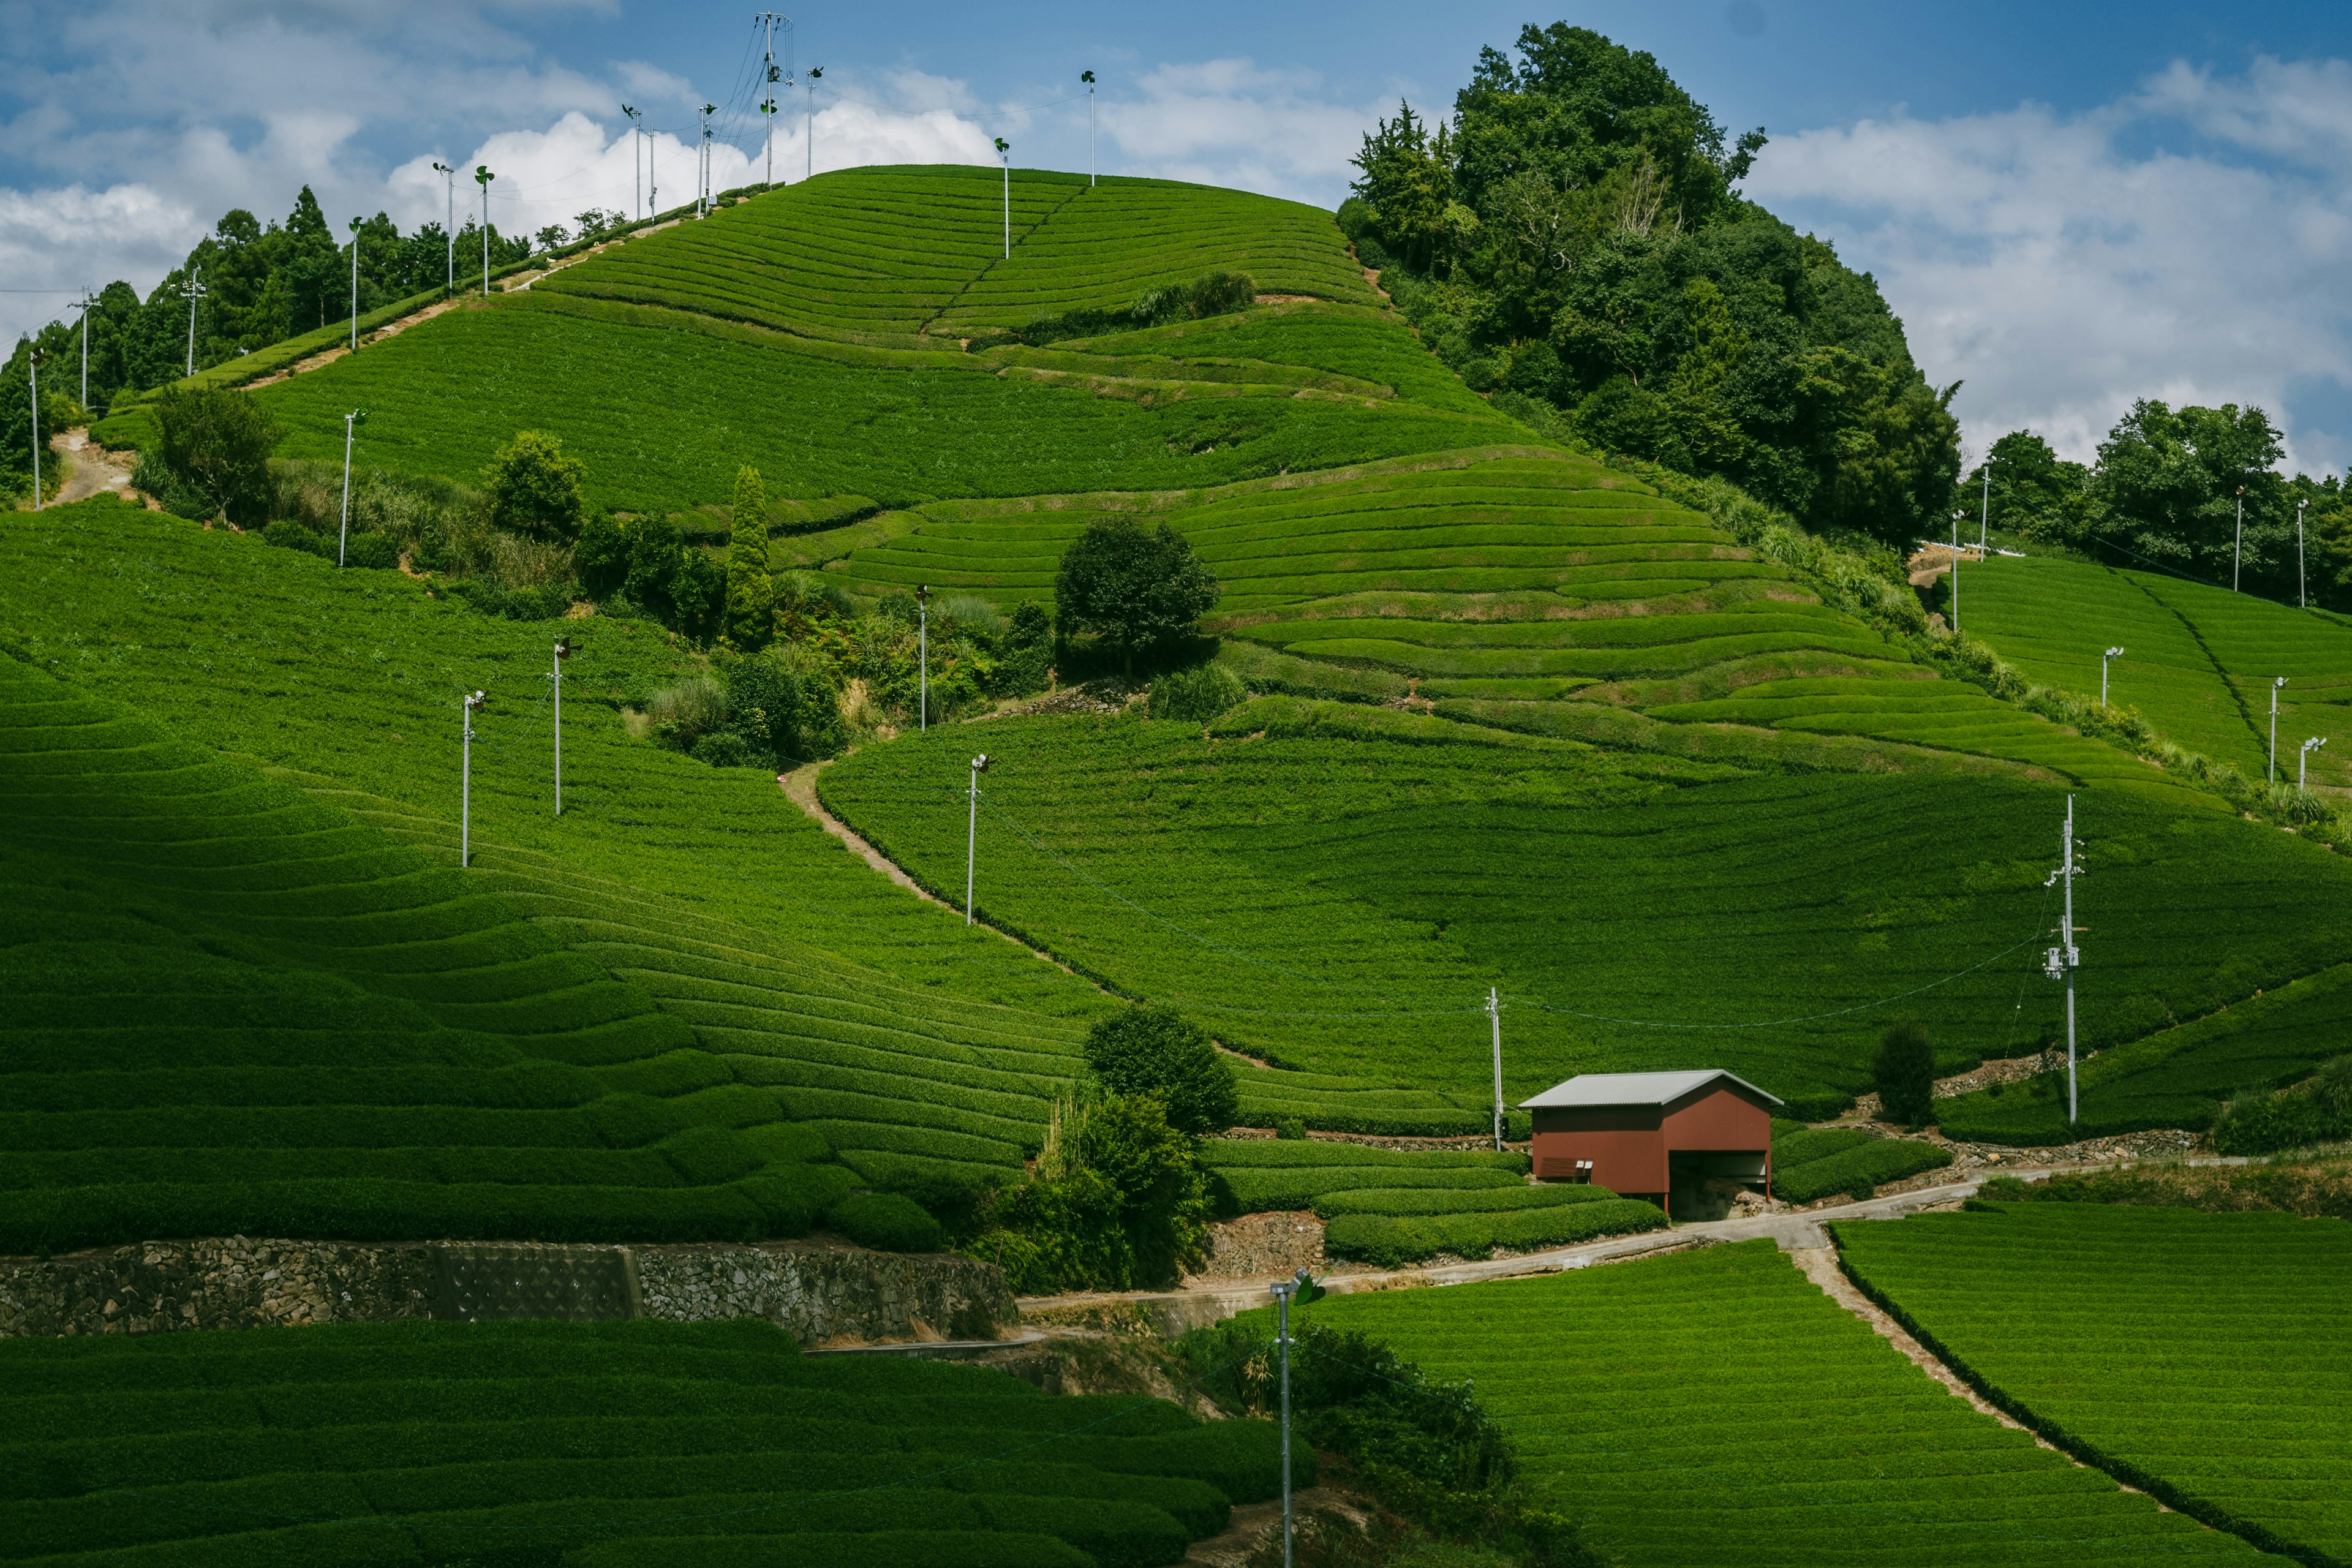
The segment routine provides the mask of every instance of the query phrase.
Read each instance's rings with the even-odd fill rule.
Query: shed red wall
[[[1532,1154],[1538,1179],[1575,1179],[1578,1161],[1591,1161],[1591,1181],[1622,1194],[1664,1194],[1669,1188],[1668,1156],[1676,1152],[1764,1152],[1769,1157],[1769,1111],[1736,1087],[1720,1082],[1664,1105],[1634,1105],[1536,1110],[1533,1113]]]

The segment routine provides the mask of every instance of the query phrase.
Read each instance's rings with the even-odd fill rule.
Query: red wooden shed
[[[1696,1070],[1580,1075],[1521,1103],[1532,1112],[1534,1175],[1539,1180],[1591,1181],[1624,1195],[1650,1197],[1672,1212],[1675,1193],[1686,1194],[1685,1208],[1708,1181],[1761,1184],[1769,1195],[1770,1173],[1770,1112],[1783,1102],[1726,1070]]]

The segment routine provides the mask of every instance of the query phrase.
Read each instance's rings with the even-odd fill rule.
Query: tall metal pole
[[[2069,1125],[2074,1125],[2077,1119],[2075,972],[2080,959],[2074,944],[2072,890],[2074,866],[2074,797],[2069,795],[2064,835],[2064,929],[2062,940],[2065,963]]]
[[[80,304],[82,313],[80,355],[80,389],[79,403],[86,412],[88,405],[88,379],[89,311],[97,301],[85,286]]]
[[[1980,505],[1980,530],[1979,545],[1980,551],[1989,548],[1989,500],[1990,468],[1999,458],[1989,455],[1982,466],[1983,473],[1983,491]]]
[[[1089,104],[1089,184],[1092,188],[1097,183],[1097,165],[1096,77],[1091,68],[1081,72],[1081,79],[1087,86]]]
[[[2275,784],[2275,758],[2279,690],[2286,682],[2287,678],[2280,677],[2273,679],[2271,694],[2269,755],[2266,769],[2266,783]]]
[[[191,268],[190,280],[186,287],[190,308],[187,355],[186,374],[192,377],[194,374],[194,345],[197,304],[205,292],[200,281],[200,265]]]
[[[2239,592],[2242,568],[2242,514],[2244,486],[2240,486],[2236,492],[2236,542],[2233,550],[2233,592]]]
[[[2113,658],[2121,656],[2125,650],[2121,646],[2107,647],[2103,653],[2102,665],[2102,692],[2101,704],[2104,710],[2108,705],[2109,683],[2108,676],[2109,663]]]
[[[2307,593],[2305,565],[2305,510],[2308,504],[2308,500],[2298,501],[2297,512],[2298,556],[2298,595],[2299,607],[2307,609]]]
[[[990,760],[984,752],[972,758],[971,762],[967,866],[967,925],[973,923],[973,906],[974,864],[976,853],[977,779],[986,770]]]
[[[470,722],[472,713],[486,701],[486,694],[478,689],[463,700],[461,707],[462,749],[461,777],[461,868],[470,867],[470,743],[474,736]]]
[[[1290,1383],[1289,1372],[1291,1339],[1288,1322],[1290,1300],[1297,1287],[1295,1281],[1284,1281],[1269,1287],[1276,1297],[1277,1314],[1277,1341],[1280,1368],[1281,1452],[1283,1499],[1282,1524],[1285,1568],[1293,1568],[1293,1514],[1291,1468]]]
[[[1003,167],[1003,256],[1009,259],[1010,251],[1009,186],[1009,142],[1001,137],[993,140]]]
[[[551,679],[552,683],[553,710],[554,812],[560,816],[562,810],[562,729],[561,708],[562,676],[563,662],[572,650],[567,639],[558,638],[553,645]]]
[[[1496,1151],[1502,1152],[1505,1143],[1502,1080],[1502,1050],[1499,1015],[1499,1001],[1497,989],[1491,986],[1487,1006],[1492,1026],[1494,1110],[1493,1133]]]
[[[822,77],[823,67],[812,68],[803,80],[806,94],[804,116],[804,179],[813,178],[814,121],[814,82]]]
[[[360,347],[360,220],[354,217],[352,221],[352,353],[358,353]]]
[[[483,208],[482,227],[482,290],[486,299],[489,291],[489,251],[488,245],[490,227],[488,202],[489,184],[497,176],[485,165],[478,165],[475,176],[481,189]]]
[[[919,584],[919,732],[927,732],[928,722],[928,587]]]
[[[1953,531],[1951,552],[1951,629],[1956,638],[1960,632],[1959,608],[1959,571],[1960,548],[1958,536],[1958,530],[1965,511],[1955,510],[1953,514]]]
[[[338,568],[345,566],[350,506],[350,482],[353,437],[358,411],[346,414],[346,450],[343,472],[341,515],[339,525]]]
[[[33,468],[35,510],[43,510],[39,450],[39,406],[37,388],[37,374],[38,353],[28,353],[27,363],[31,401],[28,415]]]

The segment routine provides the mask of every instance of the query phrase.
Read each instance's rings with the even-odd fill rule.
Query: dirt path
[[[111,452],[89,440],[85,427],[74,427],[53,435],[49,444],[51,450],[67,455],[71,462],[71,472],[51,505],[62,505],[85,500],[101,492],[111,492],[129,501],[140,499],[131,488],[131,476],[137,458],[135,451]]]

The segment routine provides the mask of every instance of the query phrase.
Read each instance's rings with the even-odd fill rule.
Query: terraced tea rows
[[[2101,652],[2109,646],[2126,648],[2108,668],[2111,701],[2135,708],[2165,736],[2262,780],[2270,759],[2270,682],[2281,675],[2278,740],[2282,778],[2295,778],[2295,749],[2306,735],[2352,734],[2341,721],[2352,695],[2352,627],[2325,616],[2166,575],[2056,558],[1999,559],[1963,566],[1963,623],[2032,679],[2095,697],[2099,691]],[[2322,749],[2311,757],[2311,779],[2334,786],[2352,782],[2352,759]]]
[[[2352,1334],[2340,1306],[2352,1279],[2352,1224],[2270,1212],[2209,1214],[2188,1210],[2060,1203],[1983,1205],[1979,1212],[1914,1216],[1897,1223],[1841,1223],[1832,1227],[1847,1269],[1957,1370],[2043,1434],[2174,1506],[2284,1554],[2317,1563],[2352,1557],[2352,1501],[2342,1483],[2352,1465]]]
[[[1854,617],[1823,605],[1782,566],[1756,559],[1700,515],[1672,504],[1625,476],[1562,454],[1495,448],[1179,495],[946,502],[921,509],[917,525],[833,568],[845,581],[871,590],[925,583],[1013,599],[1049,597],[1061,550],[1100,515],[1139,510],[1180,528],[1217,573],[1224,593],[1211,623],[1239,647],[1230,656],[1255,679],[1357,697],[1374,693],[1343,672],[1372,672],[1391,689],[1455,702],[1439,711],[1481,723],[1598,738],[1622,738],[1629,712],[1675,725],[1736,725],[1768,741],[1836,736],[2001,758],[2065,778],[2185,803],[2206,800],[2139,762],[1916,664]]]
[[[1510,1433],[1538,1504],[1580,1519],[1588,1540],[1628,1568],[1671,1564],[1973,1563],[2068,1568],[2155,1562],[2259,1560],[2252,1549],[2130,1494],[1956,1400],[1800,1274],[1767,1240],[1528,1280],[1333,1297],[1301,1310],[1308,1321],[1367,1332],[1439,1379],[1474,1380],[1478,1400]]]
[[[1278,199],[1179,183],[1113,177],[1089,188],[1086,176],[1021,169],[1010,180],[1012,258],[1003,257],[1007,219],[1003,175],[992,168],[866,167],[822,175],[615,247],[534,286],[539,290],[683,309],[814,335],[954,337],[982,326],[1021,326],[1035,317],[1079,309],[1120,310],[1149,289],[1189,283],[1210,269],[1247,271],[1265,291],[1370,305],[1374,298],[1327,213]]]
[[[11,828],[0,848],[0,957],[12,1003],[0,1021],[1,1253],[58,1250],[154,1236],[288,1230],[346,1237],[710,1239],[800,1234],[856,1184],[818,1138],[787,1124],[776,1094],[742,1082],[678,1020],[491,894],[390,839],[9,659],[0,659],[0,786]]]
[[[2063,796],[2050,787],[1982,778],[1969,783],[1969,832],[1951,831],[1953,781],[1934,775],[1750,774],[1727,765],[1587,748],[1335,703],[1338,718],[1371,713],[1380,726],[1284,729],[1280,700],[1260,700],[1218,723],[1217,733],[1140,719],[990,721],[976,886],[981,914],[1123,990],[1195,1010],[1230,1043],[1307,1071],[1387,1079],[1445,1092],[1474,1119],[1488,1101],[1486,987],[1504,991],[1506,1093],[1515,1101],[1579,1071],[1660,1068],[1703,1056],[1820,1117],[1868,1086],[1865,1066],[1891,1016],[1923,1016],[1945,1065],[2027,1053],[2063,1022],[2063,995],[2038,969],[2055,907],[2044,879]],[[2078,829],[2090,846],[2078,917],[2101,933],[2079,991],[2085,1047],[2120,1044],[2252,995],[2337,963],[2351,866],[2290,836],[2217,814],[2102,793],[2078,801]],[[819,786],[829,806],[927,884],[961,897],[965,868],[968,731],[867,747],[825,771]]]
[[[1664,1226],[1665,1215],[1650,1204],[1625,1200],[1597,1185],[1528,1185],[1527,1156],[1519,1153],[1453,1151],[1396,1152],[1361,1145],[1304,1140],[1213,1140],[1203,1146],[1202,1162],[1222,1183],[1221,1200],[1235,1213],[1310,1210],[1328,1223],[1323,1242],[1329,1256],[1391,1266],[1421,1261],[1440,1253],[1482,1258],[1498,1248],[1524,1251]]]
[[[1950,1151],[1923,1141],[1884,1137],[1857,1129],[1833,1128],[1811,1129],[1800,1122],[1775,1121],[1772,1126],[1772,1194],[1782,1201],[1805,1204],[1841,1194],[1868,1195],[1879,1184],[1898,1181],[1953,1163]]]
[[[808,1357],[769,1323],[742,1320],[706,1325],[403,1322],[92,1340],[16,1340],[0,1346],[0,1394],[12,1416],[0,1453],[0,1560],[69,1564],[520,1563],[714,1565],[781,1561],[845,1568],[885,1561],[912,1568],[1066,1568],[1178,1561],[1189,1542],[1223,1530],[1233,1503],[1265,1499],[1280,1489],[1279,1435],[1265,1422],[1199,1423],[1165,1401],[1128,1395],[1053,1397],[995,1370],[887,1357]],[[1298,1483],[1312,1482],[1312,1457],[1301,1457]]]

